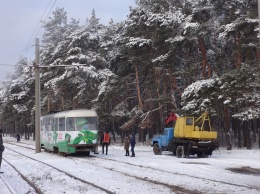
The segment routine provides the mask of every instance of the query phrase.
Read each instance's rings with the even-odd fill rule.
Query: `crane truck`
[[[177,117],[179,116],[174,113],[170,113],[170,115],[166,118],[165,123],[166,125],[175,120],[175,127],[164,128],[164,132],[162,135],[156,136],[152,138],[151,145],[153,147],[153,151],[155,155],[161,155],[163,151],[169,151],[174,153],[178,158],[189,157],[189,155],[197,155],[198,158],[207,157],[212,154],[213,151],[219,147],[219,144],[217,140],[217,132],[212,130],[209,116],[208,112],[204,112],[201,116],[197,118],[190,116]]]

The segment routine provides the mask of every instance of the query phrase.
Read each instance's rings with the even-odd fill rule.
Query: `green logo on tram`
[[[85,118],[77,118],[76,120],[76,124],[77,126],[81,126],[88,123],[87,119]]]
[[[81,130],[77,137],[73,140],[73,144],[77,144],[81,142],[79,141],[83,141],[87,143],[87,144],[91,144],[93,143],[92,140],[96,140],[97,138],[97,134],[87,130]],[[83,135],[81,134],[82,132],[83,134]]]

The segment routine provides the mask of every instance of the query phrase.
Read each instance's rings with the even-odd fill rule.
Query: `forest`
[[[40,49],[41,115],[45,115],[52,112],[75,109],[95,109],[99,116],[99,128],[109,130],[114,136],[119,135],[123,137],[131,133],[137,133],[139,142],[147,142],[156,134],[162,133],[165,119],[170,112],[175,112],[181,115],[199,116],[207,110],[210,114],[213,128],[218,132],[218,141],[229,150],[234,147],[250,149],[254,147],[260,148],[260,58],[258,5],[256,0],[136,0],[136,6],[129,9],[127,20],[117,23],[112,20],[107,24],[101,24],[93,9],[92,14],[83,21],[68,18],[65,8],[56,8],[48,20],[41,24],[45,32],[41,38]],[[26,136],[34,131],[35,91],[34,65],[36,61],[29,61],[25,56],[21,56],[13,73],[9,75],[7,80],[0,83],[0,115],[1,127],[7,133],[25,132]]]

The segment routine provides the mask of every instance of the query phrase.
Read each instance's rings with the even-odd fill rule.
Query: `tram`
[[[47,115],[41,117],[41,145],[45,151],[54,152],[65,155],[82,152],[85,152],[87,156],[91,152],[98,153],[98,116],[95,110],[81,109],[79,110],[69,110]]]

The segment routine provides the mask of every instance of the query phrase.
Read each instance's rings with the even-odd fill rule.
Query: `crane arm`
[[[171,112],[170,113],[166,119],[165,118],[164,124],[166,125],[173,121],[176,121],[178,116],[175,114],[175,113]]]

